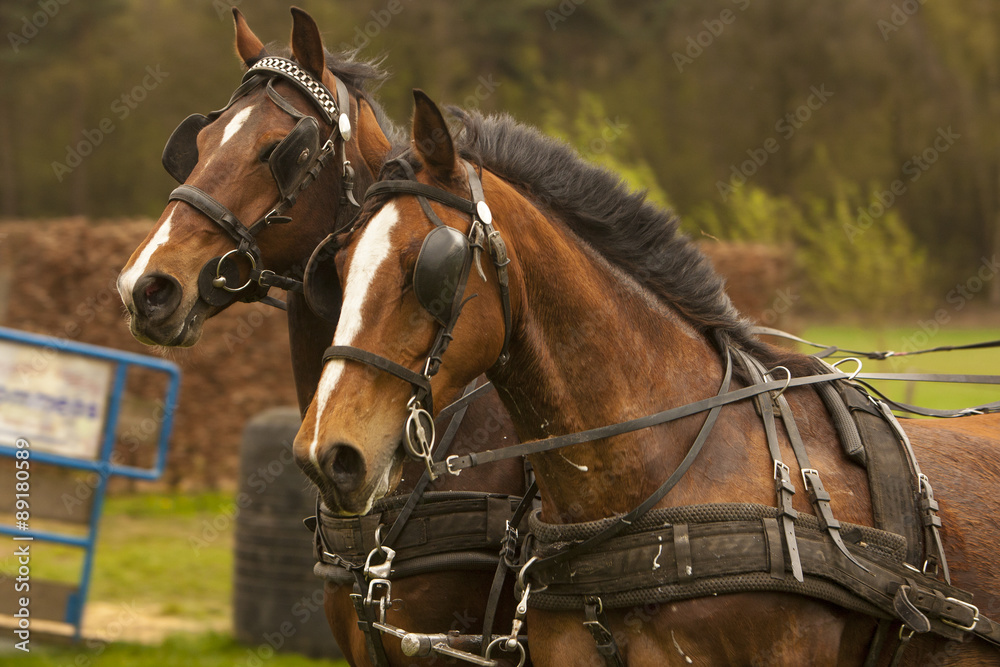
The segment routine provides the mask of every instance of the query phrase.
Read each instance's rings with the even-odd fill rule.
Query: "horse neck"
[[[521,211],[496,211],[497,220],[514,222],[501,231],[516,261],[512,273],[515,319],[510,361],[493,374],[523,442],[608,425],[708,397],[718,392],[723,372],[720,354],[680,315],[577,238],[564,223],[546,220],[535,208],[526,206]],[[663,427],[532,457],[542,490],[544,516],[549,520],[589,520],[632,509],[659,484],[645,484],[643,471],[658,470],[667,462],[678,462],[695,436],[702,420],[689,419]]]

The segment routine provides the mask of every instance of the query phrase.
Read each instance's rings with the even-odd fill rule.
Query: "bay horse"
[[[385,77],[376,64],[326,52],[315,20],[301,10],[292,8],[291,60],[275,61],[283,68],[291,61],[326,88],[334,99],[344,89],[348,98],[333,100],[348,117],[350,130],[345,133],[335,113],[331,122],[295,82],[281,76],[238,93],[223,111],[183,123],[172,139],[164,162],[187,185],[199,189],[231,212],[237,226],[267,217],[293,184],[277,182],[291,179],[299,165],[299,148],[316,149],[306,142],[293,145],[292,165],[280,171],[272,164],[284,141],[301,127],[318,126],[320,140],[329,133],[333,142],[327,165],[313,174],[316,182],[301,191],[294,203],[260,229],[254,267],[272,272],[269,276],[300,278],[315,245],[333,231],[345,227],[358,209],[350,203],[348,185],[360,196],[372,181],[399,132],[364,87]],[[223,260],[245,237],[241,230],[226,229],[225,220],[205,199],[187,194],[168,204],[157,223],[122,270],[117,283],[135,338],[150,345],[192,346],[200,339],[205,322],[237,300],[254,301],[268,291],[252,285],[242,290],[212,289],[211,280],[223,273],[232,289],[247,282],[250,255]],[[394,581],[394,595],[410,604],[388,610],[388,621],[413,632],[442,633],[457,626],[465,633],[480,632],[493,571],[454,571],[422,574]],[[340,301],[329,303],[324,318],[312,311],[299,291],[287,291],[287,304],[291,357],[300,409],[306,410],[319,382],[322,354],[333,333]],[[465,451],[515,437],[510,420],[494,391],[472,403],[455,437],[455,450]],[[326,582],[325,611],[334,636],[351,665],[369,665],[369,655],[350,599],[351,585]],[[436,482],[434,491],[474,491],[521,495],[526,490],[521,462],[512,462],[500,469]],[[241,13],[234,8],[237,55],[250,71],[272,55],[249,27]],[[385,646],[390,665],[432,664],[436,657],[418,659],[402,655],[399,641],[386,641]],[[409,463],[395,492],[406,495],[420,477],[423,464]],[[507,593],[497,618],[508,618],[514,612]],[[335,499],[327,497],[329,507],[336,513],[344,512]],[[208,272],[209,284],[198,285]]]
[[[365,497],[401,476],[400,434],[410,402],[423,391],[407,373],[427,367],[428,357],[441,356],[440,371],[430,380],[430,393],[452,394],[483,371],[497,387],[523,443],[601,427],[715,397],[721,386],[748,387],[748,372],[730,373],[725,350],[735,350],[770,370],[782,365],[790,378],[817,373],[817,360],[761,344],[733,307],[705,257],[677,229],[677,220],[628,190],[617,176],[583,162],[572,150],[509,118],[458,112],[465,128],[454,138],[437,105],[416,90],[411,147],[388,162],[352,228],[337,239],[336,269],[344,292],[344,306],[319,387],[293,446],[305,470],[332,451],[351,451],[353,492]],[[876,618],[819,599],[783,592],[741,592],[604,610],[622,662],[631,665],[862,665],[876,630]],[[988,415],[935,422],[908,420],[904,429],[940,503],[941,534],[954,585],[971,593],[982,614],[996,616],[1000,608],[999,417]],[[623,516],[644,502],[679,465],[710,418],[700,412],[644,430],[529,455],[542,496],[540,522],[559,526]],[[656,507],[675,508],[708,503],[752,503],[774,507],[776,466],[756,403],[745,400],[725,405],[692,465]],[[816,388],[801,386],[783,392],[811,461],[805,473],[823,472],[831,506],[845,523],[873,526],[872,502],[863,468],[847,457]],[[535,665],[619,665],[599,653],[581,611],[550,611],[529,605],[528,636]],[[950,642],[930,634],[915,634],[905,654],[909,664],[998,665],[998,652],[985,641]],[[803,480],[785,425],[773,436],[793,480]],[[437,292],[453,307],[445,324],[431,312],[425,296]],[[799,517],[813,511],[801,492],[792,498]]]

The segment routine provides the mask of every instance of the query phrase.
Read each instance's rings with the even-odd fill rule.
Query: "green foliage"
[[[925,304],[927,252],[920,247],[896,210],[890,209],[869,223],[865,216],[859,224],[859,209],[873,201],[877,188],[863,198],[855,186],[838,181],[833,188],[837,195],[830,200],[808,195],[801,204],[786,196],[775,196],[756,186],[738,187],[721,207],[702,206],[685,222],[688,227],[719,239],[747,242],[760,242],[784,247],[792,256],[802,284],[802,305],[816,314],[840,314],[853,313],[879,318],[913,312]]]
[[[847,0],[834,3],[804,3],[799,0],[613,3],[608,0],[419,3],[353,0],[330,3],[308,0],[304,7],[314,15],[330,49],[358,47],[364,59],[384,54],[393,76],[378,94],[391,116],[404,123],[412,108],[411,88],[418,85],[438,101],[509,113],[559,135],[665,205],[667,196],[682,216],[695,215],[715,236],[746,238],[750,234],[789,244],[780,228],[765,235],[759,227],[795,214],[781,197],[791,197],[802,216],[812,215],[808,197],[838,201],[836,173],[853,183],[906,183],[892,215],[864,235],[866,244],[900,240],[897,222],[920,244],[936,250],[928,259],[942,278],[960,277],[985,251],[1000,252],[1000,201],[995,174],[1000,173],[1000,38],[1000,3],[984,0],[920,4],[915,14],[900,14],[896,3]],[[225,0],[107,0],[46,4],[60,10],[35,31],[29,25],[41,5],[33,0],[0,3],[0,23],[7,26],[0,61],[0,216],[25,218],[82,214],[100,217],[160,214],[172,184],[158,163],[164,140],[185,115],[221,107],[239,81],[241,66],[233,54],[233,27],[228,5],[239,5],[262,41],[287,45],[290,21],[286,5]],[[719,187],[756,155],[740,216],[720,214],[714,227],[706,208],[719,206]],[[945,152],[934,148],[940,130],[951,128],[960,136]],[[140,91],[151,67],[170,74],[154,87]],[[821,218],[842,215],[832,202]],[[911,167],[930,153],[927,169]],[[103,119],[114,129],[96,134]],[[55,164],[77,163],[66,173]],[[819,104],[814,89],[827,90]]]
[[[633,189],[646,191],[650,200],[665,208],[671,208],[667,195],[658,183],[655,174],[647,161],[637,155],[636,147],[637,137],[634,132],[620,116],[613,116],[607,112],[601,99],[595,94],[583,91],[578,94],[578,100],[571,113],[563,112],[553,107],[549,108],[545,114],[541,129],[551,135],[560,138],[578,150],[584,158],[618,174]]]

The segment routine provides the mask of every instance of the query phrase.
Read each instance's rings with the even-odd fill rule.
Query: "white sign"
[[[33,451],[44,451],[77,459],[92,460],[99,458],[114,366],[111,362],[58,351],[54,349],[0,340],[0,443],[11,446],[18,437],[30,441]]]

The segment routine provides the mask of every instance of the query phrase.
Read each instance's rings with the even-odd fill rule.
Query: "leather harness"
[[[979,613],[968,594],[949,585],[933,491],[917,465],[905,434],[887,406],[935,416],[957,416],[956,412],[934,411],[872,399],[841,372],[776,381],[749,356],[733,351],[757,384],[729,392],[732,358],[727,361],[726,379],[717,397],[618,425],[487,452],[445,457],[467,403],[485,390],[469,388],[465,398],[441,412],[456,416],[435,450],[429,378],[437,368],[461,308],[460,303],[438,321],[443,326],[422,376],[365,351],[330,348],[326,358],[348,358],[374,365],[413,384],[416,415],[409,453],[428,465],[412,495],[381,500],[368,516],[348,519],[337,517],[318,504],[316,516],[306,520],[316,539],[317,574],[336,583],[356,583],[354,602],[376,666],[387,665],[380,633],[399,635],[408,655],[427,655],[431,650],[477,664],[492,665],[491,649],[525,651],[519,631],[528,605],[542,609],[584,609],[584,622],[609,666],[624,664],[603,610],[739,591],[780,590],[823,599],[872,616],[902,623],[901,639],[929,630],[953,640],[972,635],[1000,644],[1000,626]],[[491,461],[534,453],[629,432],[707,410],[709,417],[681,465],[648,500],[626,515],[586,524],[544,525],[536,511],[529,516],[530,541],[525,545],[517,527],[536,494],[533,483],[524,499],[481,493],[422,493],[431,478]],[[346,86],[337,80],[337,98],[290,60],[266,57],[253,65],[224,109],[183,122],[166,146],[163,164],[182,182],[192,170],[190,147],[201,128],[266,79],[269,98],[299,120],[286,150],[309,164],[291,177],[272,165],[281,198],[269,212],[249,227],[211,196],[192,186],[180,185],[169,197],[193,205],[234,239],[237,249],[206,264],[201,297],[214,305],[263,299],[269,286],[302,291],[302,283],[260,268],[256,235],[270,224],[289,222],[283,214],[314,179],[338,144],[344,170],[342,203],[355,205],[352,170],[342,151],[351,134]],[[724,404],[753,398],[763,419],[774,464],[778,507],[720,504],[651,510],[692,464]],[[482,637],[413,635],[385,623],[384,611],[391,602],[390,579],[452,569],[495,569],[497,573]],[[835,520],[817,471],[810,467],[782,393],[787,387],[814,385],[832,415],[846,453],[867,467],[877,528],[844,524]],[[504,362],[511,332],[511,314],[506,288],[506,249],[492,222],[476,172],[468,167],[472,201],[410,180],[381,182],[367,193],[415,194],[431,222],[442,228],[425,197],[460,209],[474,216],[469,245],[478,254],[488,247],[500,277],[505,319]],[[272,89],[274,78],[286,80],[303,90],[334,129],[319,151],[305,147],[309,120]],[[790,506],[794,487],[776,444],[775,415],[783,419],[817,517],[799,514]],[[504,573],[517,568],[520,601],[511,634],[491,641],[492,618]],[[227,285],[240,279],[235,263],[225,261],[233,253],[250,258],[251,280],[237,289]],[[880,626],[868,662],[880,652],[887,632]],[[996,411],[995,402],[959,413]],[[861,379],[886,379],[890,374],[866,374]],[[906,642],[902,640],[893,659],[897,661]],[[382,540],[380,526],[393,526]],[[822,357],[836,350],[823,345]]]
[[[852,383],[856,379],[897,379],[900,374],[859,374],[847,375],[836,370],[805,377],[766,380],[774,374],[720,336],[719,347],[724,351],[725,376],[717,396],[619,424],[463,456],[425,457],[428,474],[454,473],[483,463],[536,453],[631,432],[701,412],[710,413],[682,463],[656,491],[630,513],[587,524],[543,525],[537,511],[530,516],[530,539],[521,550],[517,591],[520,599],[510,635],[491,641],[486,634],[480,647],[487,660],[495,646],[510,650],[519,646],[519,634],[528,606],[544,609],[583,609],[586,626],[609,667],[624,664],[603,610],[733,592],[773,590],[803,594],[903,625],[893,661],[897,663],[912,633],[929,631],[955,641],[973,635],[1000,646],[1000,626],[980,613],[967,593],[951,586],[939,532],[941,523],[929,481],[921,472],[907,438],[886,403],[871,398]],[[752,398],[762,419],[774,467],[777,508],[740,504],[721,504],[653,509],[695,461],[724,404]],[[812,467],[783,391],[791,386],[815,386],[832,414],[846,453],[868,466],[877,528],[840,523],[835,517],[818,471]],[[417,182],[393,181],[376,184],[377,192],[418,195],[426,214],[425,196],[471,213],[477,209],[475,187],[473,202]],[[776,418],[782,420],[816,516],[801,515],[791,507],[794,484],[778,444]],[[413,371],[369,352],[337,349],[331,357],[352,358],[399,376],[429,399],[429,382],[414,382]],[[748,388],[729,390],[735,357],[754,382]],[[868,662],[873,664],[884,648],[884,625],[871,646]],[[972,380],[1000,385],[1000,377],[972,376]],[[996,411],[1000,403],[978,406],[974,412]],[[439,358],[440,335],[427,360]],[[449,340],[453,318],[441,328]]]

